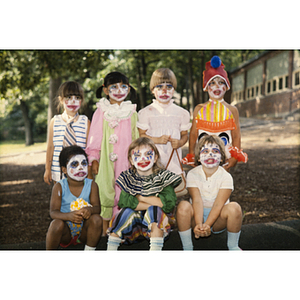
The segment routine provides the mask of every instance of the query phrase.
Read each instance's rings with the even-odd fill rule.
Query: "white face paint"
[[[213,143],[214,144],[205,144],[202,148],[200,152],[200,159],[201,164],[207,168],[213,168],[219,166],[221,161],[221,153],[220,148],[217,144]]]
[[[88,163],[86,158],[83,154],[79,154],[72,157],[69,161],[67,165],[67,173],[70,178],[76,181],[83,181],[88,174]]]
[[[79,96],[71,95],[73,96],[68,96],[64,98],[64,106],[65,110],[77,112],[75,111],[78,111],[81,105],[81,97]]]
[[[127,97],[129,90],[129,86],[125,84],[121,83],[117,83],[108,86],[109,98],[119,102],[123,101]]]
[[[155,155],[154,151],[151,147],[143,146],[142,147],[138,147],[132,150],[132,156],[131,156],[133,164],[136,168],[138,170],[142,171],[142,172],[150,170],[153,166],[155,161]]]
[[[156,99],[157,100],[162,103],[167,103],[172,99],[174,92],[174,87],[171,85],[173,84],[167,83],[166,82],[156,86],[153,91],[154,95]]]
[[[225,80],[222,78],[218,76],[217,76],[210,81],[208,85],[208,93],[211,100],[222,100],[227,90],[227,86]]]

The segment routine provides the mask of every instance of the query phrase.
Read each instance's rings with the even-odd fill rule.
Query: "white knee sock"
[[[239,241],[239,239],[241,231],[240,231],[236,233],[227,231],[227,245],[229,250],[241,250],[238,245]]]
[[[118,248],[121,242],[121,238],[117,237],[116,237],[109,235],[107,245],[107,250],[111,251],[112,250],[118,250]]]
[[[150,249],[148,250],[153,251],[158,251],[162,250],[163,244],[164,244],[164,240],[163,237],[150,237]]]
[[[96,250],[96,247],[91,247],[86,244],[84,250]]]
[[[185,231],[178,231],[183,246],[183,250],[193,250],[193,246],[191,234],[191,228]]]

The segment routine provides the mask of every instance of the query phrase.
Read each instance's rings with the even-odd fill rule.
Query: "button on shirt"
[[[211,208],[217,196],[220,189],[229,189],[234,190],[233,181],[231,174],[227,172],[224,168],[218,167],[217,171],[210,177],[206,179],[206,176],[203,170],[202,165],[196,167],[188,172],[187,177],[187,187],[198,187],[200,192],[201,197],[203,201],[204,208]],[[229,203],[229,199],[228,199],[225,204]]]

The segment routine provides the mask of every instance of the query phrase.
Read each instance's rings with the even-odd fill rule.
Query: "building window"
[[[235,91],[237,92],[233,92],[232,95],[232,103],[237,103],[243,101],[243,91]]]
[[[279,78],[279,84],[278,89],[281,90],[282,90],[283,86],[283,78],[281,78],[283,77]]]
[[[289,76],[287,75],[283,75],[285,76],[276,77],[271,80],[268,81],[266,87],[266,94],[270,94],[280,92],[285,90],[288,89],[289,80]]]
[[[257,85],[251,87],[248,87],[246,91],[246,100],[254,99],[256,97],[261,95],[261,84]]]
[[[300,70],[299,70],[295,72],[294,73],[294,88],[299,87],[300,87]]]

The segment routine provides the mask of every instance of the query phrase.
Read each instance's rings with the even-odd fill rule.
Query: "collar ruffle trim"
[[[177,175],[167,170],[161,170],[157,173],[146,176],[141,176],[136,172],[130,169],[129,170],[123,171],[118,178],[116,182],[120,187],[124,191],[134,196],[138,194],[145,196],[155,195],[163,190],[167,186],[172,185],[174,188],[179,185],[182,179],[180,175]]]
[[[109,100],[105,98],[101,98],[97,104],[96,103],[97,108],[100,108],[104,113],[104,115],[105,119],[110,120],[121,119],[125,119],[131,116],[134,111],[136,111],[136,105],[131,102],[130,100],[126,101],[123,101],[120,105],[116,104],[110,104]]]

